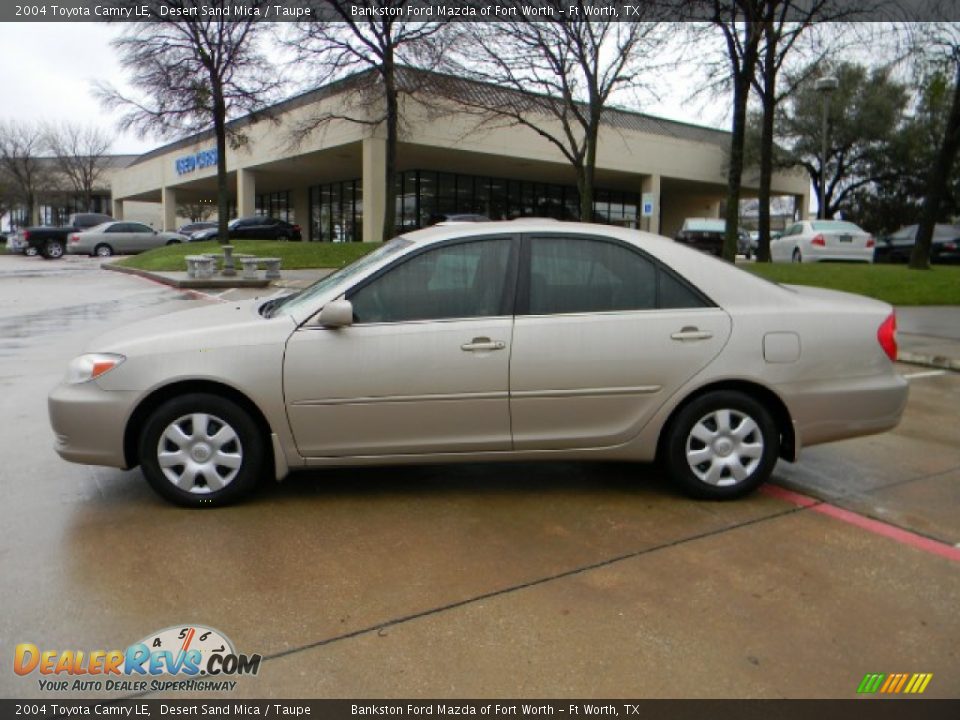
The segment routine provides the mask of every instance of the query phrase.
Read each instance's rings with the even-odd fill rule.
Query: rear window
[[[815,221],[811,223],[813,230],[818,231],[841,231],[862,233],[864,231],[854,224],[849,222],[839,221]]]

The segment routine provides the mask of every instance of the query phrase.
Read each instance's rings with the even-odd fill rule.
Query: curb
[[[960,359],[956,359],[944,356],[931,356],[908,352],[899,352],[897,358],[898,362],[915,365],[958,372],[960,372]]]
[[[111,263],[101,265],[102,269],[138,276],[178,289],[222,289],[245,288],[264,288],[270,286],[270,281],[265,279],[258,279],[254,280],[239,278],[177,279],[168,277],[160,273],[156,273],[144,270],[115,265]]]

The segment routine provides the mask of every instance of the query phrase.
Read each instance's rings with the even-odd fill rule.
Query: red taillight
[[[31,234],[27,231],[23,231],[22,236],[24,241],[28,241]]]
[[[826,244],[824,236],[822,234],[818,234],[811,239],[811,244],[815,246],[825,247]]]
[[[301,228],[298,224],[294,224],[292,229],[296,232],[300,232]]]
[[[76,234],[70,236],[70,242],[73,243],[78,243],[80,240],[79,236]]]
[[[871,248],[875,247],[875,240],[872,236],[867,238],[866,244],[866,248]]]
[[[896,320],[895,313],[891,312],[879,327],[877,331],[877,339],[880,345],[890,360],[895,362],[897,358],[896,325]]]
[[[957,249],[957,243],[953,242],[946,242],[948,243],[944,243],[943,248],[947,250],[954,251],[958,250]]]

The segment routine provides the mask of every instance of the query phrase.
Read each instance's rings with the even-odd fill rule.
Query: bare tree
[[[45,130],[47,147],[54,157],[58,171],[68,180],[76,194],[80,197],[86,210],[93,211],[92,196],[109,164],[109,160],[106,155],[112,144],[112,136],[105,131],[94,126],[70,123],[48,125]]]
[[[395,12],[403,12],[409,0],[315,0],[313,17],[336,19],[332,21],[321,19],[297,24],[286,38],[287,44],[295,50],[298,63],[309,63],[315,70],[315,79],[321,85],[360,71],[373,71],[373,82],[359,89],[357,106],[344,114],[322,113],[310,118],[294,131],[301,137],[333,120],[345,120],[374,127],[384,125],[386,129],[384,192],[383,241],[392,238],[395,232],[396,198],[395,180],[398,140],[401,121],[400,95],[416,93],[411,76],[400,78],[404,64],[432,68],[440,51],[437,41],[444,22],[418,23],[397,19]]]
[[[935,225],[938,221],[943,200],[948,191],[947,187],[960,147],[960,27],[955,23],[924,23],[916,39],[917,51],[921,62],[939,70],[953,79],[952,98],[938,152],[928,174],[916,242],[908,266],[913,269],[930,269],[930,253]]]
[[[32,223],[39,192],[45,188],[49,174],[46,167],[40,158],[46,149],[44,129],[39,125],[0,120],[0,167],[7,177],[12,197],[25,208],[28,224]]]
[[[699,92],[715,95],[732,95],[731,102],[732,127],[727,162],[727,187],[725,217],[725,235],[722,254],[724,259],[733,262],[736,256],[742,181],[744,172],[744,154],[747,126],[747,111],[751,90],[756,78],[761,44],[763,38],[762,7],[765,0],[675,0],[680,18],[686,13],[691,17],[708,22],[688,23],[686,27],[688,51],[696,53],[705,79]],[[715,41],[719,34],[720,42]]]
[[[183,201],[177,203],[177,215],[188,218],[192,222],[200,222],[207,221],[213,214],[215,208],[212,204],[199,201]]]
[[[114,44],[131,75],[130,84],[136,90],[130,95],[108,85],[98,84],[97,91],[104,105],[125,110],[120,126],[168,136],[213,130],[217,149],[218,220],[220,242],[226,243],[229,206],[226,159],[227,141],[235,148],[246,143],[245,124],[227,122],[246,113],[254,121],[273,98],[281,83],[258,49],[258,40],[265,26],[257,17],[263,17],[270,0],[148,0],[141,6],[147,10],[151,21],[133,24]],[[230,15],[222,14],[227,7]]]
[[[664,26],[646,21],[644,11],[652,13],[651,6],[637,5],[631,22],[591,20],[585,0],[545,0],[538,5],[553,9],[552,15],[526,16],[521,12],[510,22],[470,24],[455,50],[446,60],[446,68],[458,76],[495,85],[506,92],[480,92],[457,83],[444,83],[444,95],[465,108],[479,113],[484,121],[502,122],[531,130],[557,148],[574,169],[580,204],[580,219],[592,221],[596,159],[603,113],[617,91],[639,91],[654,64],[651,59],[665,42]]]

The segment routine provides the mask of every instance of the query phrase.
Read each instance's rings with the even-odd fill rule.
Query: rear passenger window
[[[668,272],[661,269],[659,273],[659,307],[665,309],[678,309],[704,307],[708,306],[700,294],[694,291],[691,287]]]
[[[545,314],[639,310],[656,308],[656,267],[651,261],[617,244],[581,238],[536,238],[531,241],[529,308],[530,314]]]

